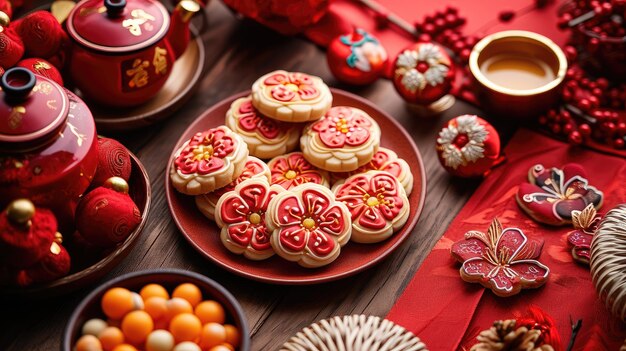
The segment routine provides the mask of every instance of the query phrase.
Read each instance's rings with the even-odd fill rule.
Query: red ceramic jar
[[[148,100],[156,94],[166,82],[176,58],[183,53],[189,41],[189,31],[187,24],[192,14],[201,9],[195,1],[182,0],[171,19],[163,4],[153,0],[83,0],[74,7],[66,21],[67,30],[74,43],[70,57],[69,70],[71,78],[87,100],[108,106],[119,107],[138,105]]]
[[[46,77],[36,75],[24,68],[11,68],[1,77],[0,106],[0,208],[4,208],[11,201],[18,198],[28,198],[38,206],[50,208],[57,217],[61,226],[73,223],[74,210],[78,199],[88,187],[95,173],[98,161],[97,152],[97,136],[94,120],[86,104],[78,97]]]

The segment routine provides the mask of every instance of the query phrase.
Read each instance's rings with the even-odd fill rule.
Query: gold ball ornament
[[[123,178],[115,176],[108,179],[104,182],[103,187],[113,190],[119,193],[126,194],[128,194],[129,190],[129,185]]]
[[[10,23],[10,17],[5,12],[1,11],[0,12],[0,27],[8,27]],[[1,33],[1,29],[0,31]]]
[[[30,200],[26,199],[18,199],[11,202],[7,208],[7,215],[9,220],[15,224],[24,225],[28,223],[32,219],[35,214],[35,206]]]

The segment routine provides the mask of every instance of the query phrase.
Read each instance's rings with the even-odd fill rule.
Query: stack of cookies
[[[350,106],[332,106],[333,97],[329,88],[320,78],[302,73],[278,70],[262,76],[253,84],[251,95],[234,101],[225,116],[225,125],[197,133],[176,152],[170,171],[171,183],[179,192],[194,196],[198,209],[221,228],[221,241],[228,250],[252,260],[262,260],[275,255],[309,268],[321,267],[331,263],[340,255],[341,247],[350,241],[367,244],[380,242],[390,237],[406,223],[410,210],[408,196],[412,190],[413,178],[409,165],[391,150],[380,147],[381,130],[375,120],[364,111]]]

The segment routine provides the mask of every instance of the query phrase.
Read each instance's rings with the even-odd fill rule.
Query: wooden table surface
[[[389,81],[383,80],[362,88],[348,87],[336,81],[327,67],[324,50],[300,38],[283,37],[253,23],[239,21],[220,1],[213,1],[208,8],[209,28],[201,35],[207,51],[206,72],[196,93],[185,106],[164,122],[146,129],[122,134],[106,135],[118,139],[138,156],[147,170],[151,181],[153,199],[147,224],[136,246],[122,263],[103,279],[109,279],[124,273],[151,268],[179,268],[201,273],[224,285],[238,300],[244,308],[250,326],[253,350],[274,350],[299,330],[313,322],[336,315],[357,314],[386,315],[432,248],[479,183],[475,180],[461,180],[450,177],[439,164],[434,148],[435,137],[444,122],[458,114],[480,112],[475,108],[460,102],[440,116],[421,118],[410,113]],[[331,86],[348,90],[370,100],[399,121],[414,139],[423,157],[427,180],[426,204],[418,223],[409,239],[386,259],[373,268],[347,279],[313,286],[283,286],[263,284],[231,274],[205,259],[190,246],[180,233],[172,220],[164,192],[164,176],[167,160],[177,139],[190,123],[205,110],[226,97],[246,89],[261,75],[275,69],[307,72],[321,77]],[[60,298],[31,302],[0,301],[0,351],[59,350],[63,331],[70,314],[89,289],[85,289]]]

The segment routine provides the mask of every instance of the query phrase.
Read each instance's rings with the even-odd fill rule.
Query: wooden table
[[[151,268],[179,268],[201,273],[221,283],[239,300],[248,317],[254,350],[274,350],[299,330],[311,323],[331,316],[362,313],[385,316],[439,238],[479,183],[475,180],[455,180],[440,166],[434,147],[436,136],[444,121],[462,113],[479,113],[477,109],[461,102],[442,115],[426,119],[411,115],[389,81],[383,80],[362,88],[346,87],[333,78],[326,64],[325,51],[300,38],[283,37],[254,23],[239,21],[220,1],[213,1],[208,8],[209,27],[202,37],[207,50],[206,73],[195,96],[180,110],[164,122],[147,129],[124,134],[108,135],[121,141],[140,158],[150,177],[153,196],[152,205],[147,224],[138,243],[127,258],[104,279],[109,279],[124,273]],[[196,117],[217,102],[233,94],[246,89],[261,75],[275,69],[307,72],[321,77],[331,86],[349,90],[372,101],[400,122],[414,139],[422,155],[428,179],[426,202],[421,218],[409,239],[385,260],[375,267],[355,276],[335,282],[311,286],[279,286],[260,283],[236,276],[207,261],[188,244],[174,224],[165,198],[164,181],[167,160],[179,136]],[[66,323],[72,311],[90,289],[85,289],[61,298],[24,303],[1,301],[0,351],[59,350]]]

